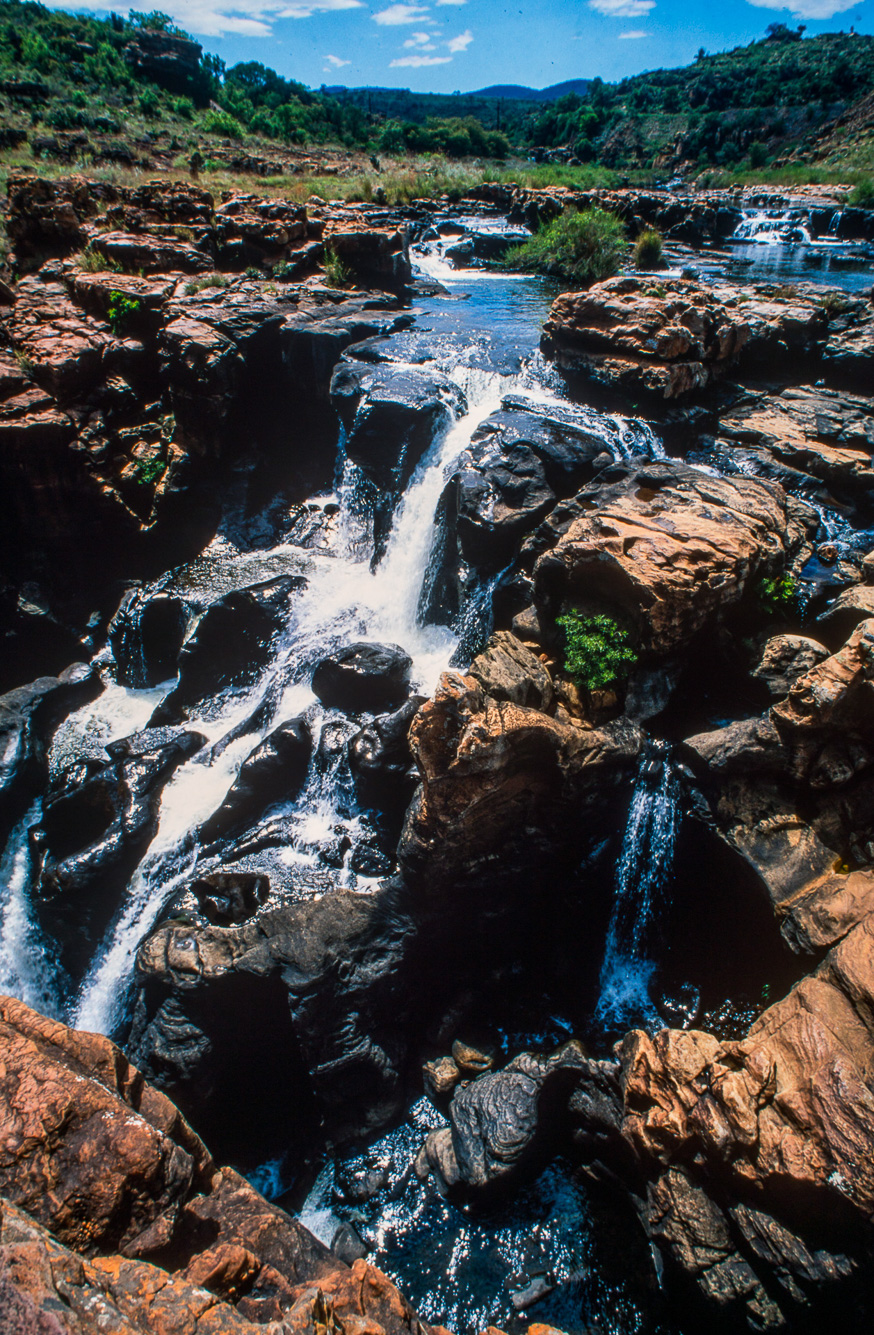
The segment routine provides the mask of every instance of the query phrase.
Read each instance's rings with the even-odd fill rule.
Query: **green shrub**
[[[156,456],[146,459],[135,461],[136,477],[136,482],[143,486],[150,486],[157,482],[166,472],[167,464]]]
[[[639,236],[635,244],[634,255],[636,266],[640,269],[651,269],[659,267],[662,263],[663,249],[663,240],[661,235],[656,229],[645,229]]]
[[[201,117],[200,126],[205,133],[213,134],[238,141],[244,139],[245,131],[243,125],[234,117],[227,112],[210,110]],[[209,169],[205,163],[205,169]]]
[[[789,574],[771,578],[763,577],[756,587],[756,596],[763,609],[772,617],[782,613],[795,613],[798,609],[799,586],[797,581]]]
[[[629,643],[630,633],[613,619],[603,614],[596,614],[585,617],[576,609],[557,618],[557,623],[564,629],[566,645],[564,669],[575,683],[590,690],[603,689],[618,681],[624,680],[639,657]]]
[[[155,88],[147,87],[138,97],[137,102],[140,113],[144,116],[150,118],[157,116],[161,108],[161,101],[159,93]]]
[[[626,252],[627,244],[623,225],[618,218],[600,209],[580,210],[569,209],[522,244],[509,250],[506,262],[508,267],[557,275],[583,286],[611,277],[616,273]]]
[[[171,104],[173,113],[182,119],[189,120],[193,119],[194,105],[190,97],[184,96],[178,96],[172,100]]]
[[[108,322],[116,336],[122,335],[144,308],[144,303],[141,298],[129,297],[122,293],[115,291],[111,292],[107,313]]]
[[[331,287],[338,288],[343,288],[351,285],[352,281],[351,272],[338,255],[336,251],[330,247],[325,248],[324,265],[326,278]]]
[[[229,279],[223,273],[211,273],[195,279],[185,284],[184,295],[192,295],[203,289],[223,289],[229,287]]]
[[[865,208],[874,208],[874,182],[869,178],[864,178],[856,184],[847,197],[847,202],[850,206]]]
[[[850,309],[852,303],[844,293],[836,291],[827,291],[820,298],[817,304],[830,316],[836,316],[844,313]]]

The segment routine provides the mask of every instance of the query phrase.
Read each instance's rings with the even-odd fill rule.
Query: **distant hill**
[[[585,98],[590,85],[590,80],[569,80],[540,90],[520,85],[494,85],[472,92],[467,96],[494,99],[512,99],[531,102],[551,101],[570,93]]]

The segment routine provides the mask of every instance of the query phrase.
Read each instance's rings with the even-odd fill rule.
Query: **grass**
[[[81,270],[88,273],[111,272],[122,272],[122,266],[116,259],[106,256],[89,246],[77,256],[77,262]]]
[[[185,284],[184,291],[185,295],[192,295],[204,289],[223,289],[228,287],[230,281],[226,275],[217,272],[208,274],[193,280]]]
[[[583,287],[616,274],[627,252],[627,242],[623,225],[618,218],[600,209],[578,210],[569,208],[525,242],[509,251],[506,259],[507,267],[553,274]]]
[[[640,269],[652,269],[657,268],[662,264],[663,248],[663,240],[661,234],[655,229],[645,229],[636,240],[634,250],[635,265]]]
[[[352,274],[334,249],[327,245],[325,249],[324,264],[326,278],[330,286],[334,288],[344,288],[350,286],[352,281]]]

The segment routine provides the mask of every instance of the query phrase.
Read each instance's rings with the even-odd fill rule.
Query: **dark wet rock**
[[[353,737],[349,744],[349,758],[354,773],[365,783],[369,780],[386,780],[405,776],[410,772],[413,762],[409,741],[409,730],[413,719],[427,697],[413,696],[398,710],[393,713],[376,717]]]
[[[511,633],[504,631],[493,635],[486,650],[473,661],[468,674],[479,682],[485,694],[494,700],[505,701],[547,712],[553,702],[553,684],[550,676],[540,659]]]
[[[555,1149],[556,1131],[571,1091],[587,1061],[578,1043],[570,1043],[548,1058],[537,1058],[525,1052],[500,1071],[483,1075],[456,1091],[449,1107],[450,1127],[431,1133],[425,1145],[425,1157],[447,1187],[486,1188],[515,1174],[526,1162],[530,1163],[539,1145],[552,1139],[551,1150]]]
[[[593,475],[593,462],[605,449],[603,430],[599,433],[595,416],[566,405],[545,406],[508,396],[501,408],[478,427],[447,486],[443,501],[444,522],[448,530],[445,564],[453,568],[459,555],[468,564],[482,570],[495,571],[506,565],[520,541],[551,511],[558,497],[566,497]]]
[[[102,688],[99,679],[90,666],[78,663],[69,667],[57,677],[43,677],[29,685],[17,688],[0,697],[0,838],[4,842],[11,828],[44,786],[48,778],[46,749],[54,729],[68,713],[98,696]]]
[[[286,576],[229,592],[209,606],[184,644],[178,658],[179,680],[157,709],[151,719],[154,726],[178,722],[197,704],[226,688],[251,682],[259,669],[267,664],[272,640],[286,622],[290,597],[301,585],[300,577]]]
[[[357,643],[335,652],[317,664],[313,677],[313,691],[325,706],[351,713],[380,713],[398,706],[409,695],[412,660],[400,646],[365,643]]]
[[[346,1264],[352,1266],[355,1261],[365,1259],[368,1249],[355,1228],[347,1222],[342,1224],[336,1233],[331,1243],[331,1253]]]
[[[153,687],[176,676],[178,661],[190,615],[184,603],[177,597],[159,595],[145,599],[140,590],[135,589],[126,594],[108,629],[108,636],[116,663],[118,683],[139,689]]]
[[[359,465],[379,488],[398,494],[404,489],[416,465],[432,443],[438,431],[444,429],[467,408],[463,393],[448,377],[436,372],[388,363],[375,366],[345,362],[337,368],[331,382],[331,399],[345,430],[345,448],[349,458]]]
[[[117,907],[125,886],[156,828],[162,789],[176,767],[202,747],[205,739],[196,733],[150,728],[134,736],[106,745],[107,761],[94,757],[72,763],[49,783],[39,824],[29,832],[39,872],[33,898],[47,928],[59,940],[68,964],[81,964]]]
[[[222,804],[201,826],[200,837],[203,842],[211,842],[242,826],[251,824],[277,802],[290,802],[298,793],[306,777],[312,750],[312,741],[305,720],[296,717],[274,729],[245,759],[236,778]]]
[[[752,675],[763,682],[772,698],[776,700],[784,697],[798,678],[829,656],[829,650],[816,640],[800,635],[782,634],[770,637],[762,647],[761,655]]]
[[[247,921],[255,915],[267,900],[270,890],[268,878],[264,874],[237,872],[210,872],[191,883],[191,891],[196,898],[201,912],[210,924],[222,927],[233,926]]]

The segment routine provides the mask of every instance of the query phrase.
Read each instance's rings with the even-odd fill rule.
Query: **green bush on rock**
[[[628,247],[623,226],[619,219],[603,210],[596,208],[579,211],[568,208],[556,219],[544,227],[527,241],[509,251],[505,262],[510,268],[528,270],[556,275],[585,286],[616,275]]]
[[[603,689],[626,678],[637,661],[638,654],[630,645],[630,632],[612,618],[604,614],[584,616],[576,609],[557,618],[556,624],[564,629],[566,644],[564,669],[575,683],[590,690]]]
[[[659,267],[662,263],[663,247],[663,240],[661,234],[653,229],[645,229],[639,236],[635,244],[634,255],[636,266],[641,269],[651,269]]]

